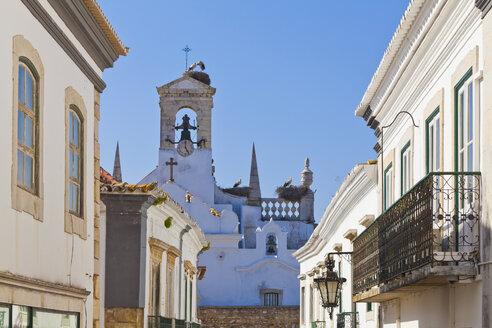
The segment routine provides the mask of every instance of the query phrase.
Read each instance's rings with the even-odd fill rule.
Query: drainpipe
[[[182,286],[183,282],[182,278],[183,262],[182,250],[183,246],[183,240],[184,234],[185,234],[191,230],[191,227],[187,224],[184,229],[180,232],[180,243],[179,248],[180,252],[179,261],[179,300],[178,305],[179,303],[178,317],[180,320],[181,316],[181,311],[182,305],[181,307],[182,295]]]

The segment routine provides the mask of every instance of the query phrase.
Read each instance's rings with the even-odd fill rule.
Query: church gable
[[[191,77],[187,76],[182,77],[162,86],[157,88],[159,92],[166,90],[172,91],[177,90],[185,90],[208,91],[215,91],[215,88],[212,87]]]

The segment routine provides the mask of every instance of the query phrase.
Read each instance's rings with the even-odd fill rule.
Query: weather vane
[[[188,54],[192,49],[187,46],[189,45],[186,45],[185,48],[182,49],[182,51],[184,51],[186,55],[186,62],[185,69],[189,68],[188,67]]]

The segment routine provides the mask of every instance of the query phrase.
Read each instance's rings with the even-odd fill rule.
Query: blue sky
[[[310,1],[270,0],[207,0],[168,1],[99,0],[100,5],[125,45],[131,48],[129,55],[118,60],[114,67],[105,71],[103,77],[108,86],[102,95],[100,128],[101,164],[108,171],[112,171],[116,141],[119,140],[123,180],[135,184],[156,166],[159,146],[159,115],[158,96],[155,88],[180,77],[185,68],[185,57],[181,49],[188,44],[192,49],[189,62],[202,60],[217,92],[215,96],[212,123],[214,161],[216,168],[215,176],[219,186],[230,187],[241,177],[244,185],[248,184],[252,144],[255,142],[262,197],[274,197],[274,189],[292,176],[294,184],[299,184],[305,157],[309,157],[314,174],[315,216],[317,222],[341,183],[353,166],[376,157],[373,147],[376,141],[373,131],[354,113],[408,4],[408,0],[343,1],[327,0]]]

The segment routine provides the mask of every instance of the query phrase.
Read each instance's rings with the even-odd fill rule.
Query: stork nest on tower
[[[183,76],[188,76],[208,85],[210,85],[211,81],[209,76],[207,73],[199,71],[185,71],[183,74]]]
[[[243,197],[248,197],[250,188],[247,186],[245,187],[241,187],[225,188],[221,190],[225,192],[226,193],[228,193],[236,196]]]
[[[310,188],[308,187],[303,185],[299,186],[294,186],[290,185],[292,186],[282,187],[278,187],[276,190],[278,197],[289,201],[300,201],[303,197],[307,195],[310,190]]]

